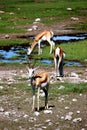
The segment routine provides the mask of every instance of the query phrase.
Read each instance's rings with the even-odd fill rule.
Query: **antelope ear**
[[[29,66],[26,66],[26,68],[29,72]]]
[[[37,70],[39,67],[40,66],[36,67],[35,66],[34,70]]]

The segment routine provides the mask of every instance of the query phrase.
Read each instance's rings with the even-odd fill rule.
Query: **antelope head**
[[[34,68],[32,67],[33,68],[27,67],[28,73],[28,77],[31,78],[35,75],[35,69],[36,71],[39,67]]]

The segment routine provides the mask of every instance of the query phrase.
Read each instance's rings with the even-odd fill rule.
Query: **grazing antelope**
[[[48,94],[49,82],[50,78],[48,73],[43,71],[41,72],[39,72],[35,74],[35,70],[38,68],[33,68],[35,69],[31,68],[28,67],[28,72],[31,84],[32,88],[33,98],[33,103],[32,110],[34,110],[35,104],[35,89],[37,88],[38,89],[37,96],[37,109],[39,112],[39,103],[40,89],[42,89],[44,91],[45,95],[45,109],[48,109]]]
[[[41,54],[41,45],[40,45],[42,41],[47,41],[50,45],[51,46],[50,49],[50,53],[52,53],[52,49],[54,48],[55,44],[51,39],[53,37],[53,33],[50,29],[49,31],[46,30],[37,35],[31,45],[28,49],[27,55],[30,55],[36,45],[38,44],[38,54]]]
[[[58,46],[54,51],[54,60],[55,66],[56,76],[63,76],[64,75],[63,72],[63,67],[65,55],[65,52]]]

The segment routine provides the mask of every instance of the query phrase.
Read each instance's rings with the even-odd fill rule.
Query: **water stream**
[[[16,62],[21,63],[28,62],[26,61],[27,57],[26,53],[27,51],[27,47],[18,46],[16,47],[11,47],[8,49],[0,49],[0,62],[3,63],[12,63]],[[67,42],[71,41],[75,42],[74,41],[87,39],[87,34],[79,34],[75,35],[71,35],[67,36],[68,35],[64,36],[54,36],[53,39],[56,43],[56,41],[62,41],[60,42],[64,41]],[[78,65],[76,66],[81,66],[82,64],[78,62],[76,62],[70,61],[66,63],[67,66]],[[41,62],[45,64],[51,64],[54,62],[50,60],[43,59]]]

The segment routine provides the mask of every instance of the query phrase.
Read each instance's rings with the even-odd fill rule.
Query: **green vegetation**
[[[27,40],[21,39],[9,39],[7,40],[0,40],[0,46],[4,46],[2,47],[7,46],[12,46],[23,45],[24,44],[25,45],[29,42]]]
[[[86,17],[87,15],[87,13],[84,11],[87,10],[87,4],[86,0],[74,0],[76,1],[70,0],[50,0],[48,4],[43,0],[40,2],[36,3],[32,0],[25,0],[27,1],[21,0],[13,0],[15,1],[9,0],[0,0],[0,10],[5,12],[1,13],[0,14],[0,33],[15,33],[26,32],[26,30],[22,25],[26,26],[27,25],[31,23],[38,17],[42,18],[41,22],[46,24],[50,24],[69,19],[74,16],[75,17],[83,16]],[[86,31],[87,29],[87,21],[85,21],[81,24],[83,24],[82,28],[83,30],[85,26]],[[70,11],[67,11],[67,9],[65,9],[69,7],[70,7],[74,10]],[[80,26],[80,24],[77,26],[79,26],[78,29]]]
[[[28,25],[33,23],[37,17],[41,18],[41,23],[48,24],[48,25],[55,24],[61,21],[65,21],[70,20],[71,17],[82,17],[83,19],[83,21],[78,24],[75,22],[71,25],[71,23],[67,25],[69,26],[74,26],[76,30],[87,30],[87,18],[86,20],[87,14],[87,2],[84,0],[49,0],[48,4],[46,1],[42,0],[35,2],[35,0],[13,0],[15,1],[9,0],[0,0],[0,34],[21,33],[26,33],[28,28]],[[60,46],[65,50],[66,54],[66,60],[79,60],[83,62],[87,57],[87,53],[86,52],[87,48],[87,44],[86,40],[84,41],[77,42],[70,44],[61,44]],[[0,39],[0,45],[1,47],[6,46],[26,45],[30,42],[29,40],[19,39],[3,39],[5,40]],[[42,55],[38,56],[39,55],[32,56],[37,59],[42,59],[44,58],[49,59],[53,59],[53,54],[51,55],[50,56],[49,51],[50,47],[48,46],[44,48],[43,47],[43,51]],[[72,8],[72,11],[67,11],[68,6],[69,7]],[[22,51],[19,53],[23,54],[26,53]],[[0,55],[1,58],[3,56],[1,55]],[[14,58],[15,60],[15,57],[11,57]],[[38,49],[34,50],[37,51],[37,50]]]
[[[77,83],[79,84],[73,83],[55,83],[57,84],[53,84],[53,87],[51,84],[50,93],[53,95],[57,95],[59,93],[63,94],[72,93],[80,93],[87,92],[87,83]],[[64,86],[64,89],[60,89],[59,90],[60,86]]]
[[[80,41],[72,43],[70,42],[66,44],[64,43],[60,44],[60,48],[61,46],[66,53],[66,60],[71,60],[80,61],[84,62],[85,59],[87,59],[87,40],[83,40],[85,41]],[[53,54],[49,54],[50,47],[48,46],[44,48],[42,48],[43,52],[41,55],[34,55],[34,58],[39,59],[45,59],[43,58],[48,59],[53,59]],[[57,44],[56,46],[58,46]]]
[[[53,84],[50,84],[50,88],[49,91],[50,95],[54,96],[60,94],[58,93],[62,94],[75,93],[83,93],[87,92],[87,83],[76,83],[78,84],[74,83],[57,83]],[[14,93],[14,87],[16,90],[20,90],[20,92],[25,91],[29,93],[29,90],[31,94],[31,91],[30,90],[32,89],[30,85],[29,87],[27,83],[14,83],[16,84],[12,84],[7,87],[8,85],[4,84],[1,85],[5,87],[1,90],[0,91],[0,95],[6,94],[10,94]],[[60,86],[64,86],[64,89],[60,89],[59,90]],[[28,79],[22,79],[22,81],[26,81]]]

